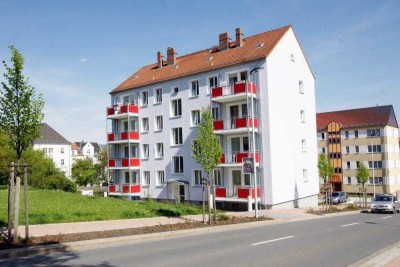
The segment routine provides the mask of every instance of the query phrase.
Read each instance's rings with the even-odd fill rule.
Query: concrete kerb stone
[[[399,266],[400,260],[400,240],[399,242],[380,250],[369,256],[348,266],[349,267],[372,267],[395,266]],[[395,264],[397,265],[391,265],[391,263]]]

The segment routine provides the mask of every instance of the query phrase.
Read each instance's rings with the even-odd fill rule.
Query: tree
[[[89,184],[95,184],[96,180],[96,169],[94,164],[92,158],[86,158],[84,159],[79,159],[74,162],[72,166],[72,177],[75,182],[79,185],[81,186],[85,186]]]
[[[325,191],[325,200],[327,203],[329,192],[331,191],[330,189],[330,185],[327,184],[330,178],[334,173],[334,169],[330,164],[326,157],[325,153],[320,153],[317,167],[318,167],[319,177],[323,179],[324,183],[323,188],[324,193]],[[325,208],[328,209],[328,207]],[[330,210],[330,205],[329,208]]]
[[[44,116],[42,112],[44,105],[44,101],[41,93],[36,98],[36,93],[34,88],[28,84],[28,79],[22,74],[24,59],[17,49],[12,46],[8,46],[12,54],[11,61],[13,66],[9,67],[5,61],[2,61],[6,71],[3,75],[5,79],[2,83],[2,90],[0,90],[0,125],[2,129],[9,138],[9,144],[16,153],[18,162],[17,167],[15,199],[14,224],[14,232],[13,239],[14,243],[18,243],[18,219],[19,209],[20,179],[19,170],[20,160],[23,152],[29,147],[33,140],[39,136],[41,122]],[[14,175],[10,175],[9,183],[8,212],[8,232],[11,237],[11,232],[12,210],[14,205],[13,201],[14,187]],[[26,217],[28,217],[27,197],[27,176],[24,175],[25,183],[25,205]],[[28,224],[26,221],[26,233],[28,233]]]
[[[108,162],[107,150],[105,149],[100,149],[100,150],[97,155],[97,161],[99,161],[95,164],[96,176],[96,183],[99,187],[99,191],[101,186],[103,182],[107,182],[109,181],[109,177]]]
[[[214,191],[214,181],[210,177],[210,173],[219,165],[221,161],[222,151],[222,147],[217,136],[214,133],[213,124],[212,111],[210,107],[202,109],[201,121],[198,127],[197,138],[193,141],[192,146],[192,156],[203,169],[207,176],[208,186],[208,196],[210,193],[209,186],[212,185]],[[216,221],[215,194],[213,191],[214,203],[214,223]],[[209,206],[209,224],[210,222],[210,204]]]
[[[357,180],[357,182],[361,184],[363,188],[364,206],[365,208],[366,206],[366,194],[365,183],[368,181],[369,177],[369,173],[365,165],[361,162],[360,163],[356,174]]]

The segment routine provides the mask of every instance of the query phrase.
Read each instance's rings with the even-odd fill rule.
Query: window
[[[144,106],[148,105],[148,93],[149,92],[145,91],[141,93],[141,100],[142,106]]]
[[[381,151],[381,145],[368,145],[368,153],[373,153],[371,152],[376,153],[378,152],[379,154]]]
[[[212,112],[213,120],[218,120],[220,119],[219,112],[219,108],[217,107],[212,107]]]
[[[302,123],[305,123],[305,111],[304,110],[300,110],[300,118]]]
[[[349,146],[346,146],[345,148],[346,154],[349,154],[350,153],[350,149]]]
[[[359,153],[359,146],[355,146],[355,152],[358,153]]]
[[[142,118],[142,132],[147,132],[149,131],[149,127],[148,118]]]
[[[162,131],[163,129],[163,116],[159,115],[161,116],[156,116],[155,119],[155,131]]]
[[[347,177],[347,183],[350,184],[351,184],[351,177]]]
[[[173,94],[177,94],[179,90],[179,89],[177,86],[172,88],[172,92]]]
[[[383,177],[374,177],[374,180],[375,184],[383,184]],[[369,177],[369,183],[372,184],[373,184],[373,178],[371,177]]]
[[[163,147],[163,143],[156,143],[156,157],[159,158],[163,157],[164,156]]]
[[[211,89],[217,87],[218,85],[218,80],[217,76],[212,76],[214,77],[209,77],[208,82],[209,80],[209,86],[208,93],[209,93]]]
[[[223,184],[223,182],[222,173],[220,169],[215,169],[214,172],[214,177],[215,185],[220,186],[224,185]]]
[[[347,162],[347,169],[350,169],[351,165],[350,162]]]
[[[61,151],[59,151],[63,154],[65,152],[64,149],[65,148],[60,148]],[[53,153],[53,149],[51,148],[49,148],[49,153]]]
[[[349,132],[347,131],[345,131],[345,138],[348,139],[349,139]]]
[[[369,137],[380,136],[380,129],[368,129],[367,132],[367,136]]]
[[[354,132],[355,138],[358,138],[358,130],[355,130]]]
[[[303,81],[300,80],[299,83],[299,92],[302,94],[304,94],[304,88]]]
[[[291,52],[290,57],[291,61],[294,62],[295,62],[295,55],[292,53]]]
[[[308,182],[308,173],[307,169],[303,169],[303,180],[304,182]]]
[[[321,139],[324,140],[325,140],[325,133],[321,133]]]
[[[191,126],[195,126],[199,125],[201,117],[200,119],[200,110],[192,110],[191,113]]]
[[[182,110],[181,99],[175,99],[177,100],[172,100],[171,103],[171,114],[172,112],[171,116],[174,117],[181,116],[182,114]]]
[[[182,132],[182,128],[180,127],[178,128],[173,128],[172,131],[172,144],[175,145],[179,145],[183,143]]]
[[[143,159],[148,159],[149,157],[149,144],[143,144],[142,149],[143,147]]]
[[[173,157],[173,173],[178,174],[183,174],[184,170],[183,167],[184,169],[183,162],[183,156],[177,156]]]
[[[324,148],[322,148],[322,153],[326,154],[324,153],[326,153],[326,149]]]
[[[250,176],[251,178],[250,174],[244,174],[244,185],[246,186],[250,186],[251,184],[251,180]]]
[[[248,150],[249,152],[249,141],[248,137],[243,137],[243,151],[247,152]]]
[[[356,167],[359,168],[360,162],[358,160],[356,163]]]
[[[381,169],[382,167],[382,161],[368,161],[368,166],[371,170],[372,168],[376,169]]]
[[[130,179],[129,172],[125,172],[124,175],[125,180],[124,178],[124,180],[125,184],[129,184],[130,183]]]
[[[202,171],[200,170],[193,170],[194,185],[202,185]]]
[[[65,162],[64,159],[61,159],[61,166],[64,166]]]
[[[47,153],[47,148],[43,148],[43,151],[46,155]]]
[[[162,103],[162,90],[161,88],[157,88],[156,90],[155,88],[155,97],[154,102],[157,104]]]
[[[247,71],[244,71],[240,72],[240,81],[246,81],[248,77]]]
[[[87,154],[90,154],[90,149],[87,149]]]
[[[200,95],[199,94],[199,81],[197,80],[195,81],[191,81],[191,95],[192,97]]]
[[[123,99],[123,104],[125,105],[129,104],[129,96],[124,96]]]
[[[306,147],[306,139],[302,139],[302,151],[305,152],[306,152],[307,148]]]
[[[157,179],[158,185],[162,185],[165,184],[165,178],[164,171],[157,171]]]
[[[149,186],[150,184],[150,171],[143,171],[143,185],[145,186]]]

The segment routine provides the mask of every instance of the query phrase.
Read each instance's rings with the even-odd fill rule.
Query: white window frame
[[[195,97],[199,96],[200,84],[199,80],[191,80],[190,82],[189,80],[190,92],[190,97]]]
[[[192,110],[191,113],[191,126],[194,127],[198,126],[200,124],[201,116],[200,110]]]
[[[150,186],[150,171],[143,171],[143,179],[142,183],[143,181],[143,186]]]
[[[182,115],[182,101],[179,97],[179,99],[175,99],[171,100],[171,117],[181,117]]]
[[[305,123],[306,121],[305,110],[300,110],[300,121],[301,123]]]
[[[157,115],[159,116],[155,116],[155,131],[162,131],[163,129],[163,116],[161,115]]]
[[[148,96],[148,91],[142,91],[141,94],[141,106],[147,106],[148,104],[148,100],[149,94]]]
[[[193,185],[196,186],[201,186],[202,184],[202,171],[197,169],[192,171],[194,172],[192,173],[193,177]]]
[[[161,104],[162,102],[162,88],[158,88],[154,89],[154,104]]]
[[[215,185],[218,186],[222,186],[224,185],[224,181],[222,173],[222,170],[220,169],[214,169],[213,178],[214,176]]]
[[[175,174],[183,174],[184,172],[183,156],[173,156],[172,161],[172,173]],[[174,168],[176,167],[175,164],[175,160],[178,160],[178,162],[177,162],[179,166],[178,165],[178,169]]]
[[[307,150],[307,144],[306,139],[302,139],[301,143],[302,141],[302,152],[306,152]]]
[[[160,186],[166,185],[165,184],[165,174],[164,170],[158,170],[157,173],[157,185]]]
[[[149,144],[143,144],[142,147],[142,152],[143,150],[142,155],[142,159],[149,159]]]
[[[163,158],[164,156],[164,147],[162,142],[158,143],[155,144],[156,148],[156,158]]]
[[[301,80],[299,80],[299,93],[304,94],[304,82]]]
[[[64,166],[65,164],[65,160],[63,159],[61,159],[61,166]]]
[[[149,132],[149,118],[145,117],[146,118],[142,118],[142,133],[146,133]]]
[[[303,169],[303,182],[308,182],[308,173],[307,169]]]
[[[178,145],[182,145],[183,143],[183,131],[182,127],[178,127],[176,128],[172,128],[171,131],[171,144],[174,146]]]
[[[213,88],[215,88],[219,86],[219,80],[217,75],[215,75],[207,77],[207,94],[211,94],[210,93]],[[211,85],[211,80],[212,81],[213,81],[212,83],[216,83],[213,85]]]

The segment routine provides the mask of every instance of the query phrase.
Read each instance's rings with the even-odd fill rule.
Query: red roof
[[[393,108],[391,104],[386,106],[380,106],[365,108],[346,110],[337,111],[321,113],[317,113],[316,117],[317,123],[317,131],[325,130],[330,122],[337,122],[341,124],[341,128],[355,128],[377,126],[389,126],[393,127],[398,128],[397,120]]]
[[[140,69],[111,92],[114,93],[147,85],[174,79],[194,74],[221,68],[245,62],[250,62],[255,60],[264,59],[269,55],[280,40],[291,27],[290,25],[281,28],[243,38],[243,44],[239,47],[235,47],[233,42],[230,43],[230,49],[223,51],[219,51],[218,47],[214,47],[186,55],[176,58],[176,64],[170,65],[163,64],[162,68],[157,68],[157,63],[145,66]]]

